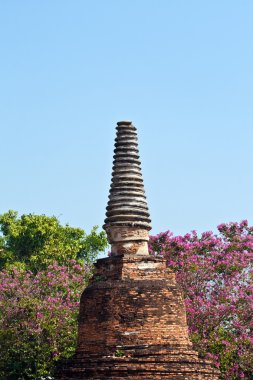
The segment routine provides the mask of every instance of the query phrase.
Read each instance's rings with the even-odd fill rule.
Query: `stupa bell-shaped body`
[[[117,133],[115,141],[113,168],[111,185],[104,228],[106,230],[111,247],[111,251],[112,255],[131,254],[144,255],[148,255],[148,249],[147,242],[149,238],[148,233],[151,228],[149,212],[145,194],[141,170],[141,163],[139,159],[139,155],[136,129],[131,122],[123,121],[117,123]]]

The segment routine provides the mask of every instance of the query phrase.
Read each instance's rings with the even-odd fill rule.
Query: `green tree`
[[[93,227],[91,233],[87,235],[83,229],[70,227],[69,225],[61,225],[58,219],[54,216],[50,217],[45,215],[25,214],[19,217],[17,212],[11,210],[6,213],[0,215],[0,229],[2,233],[0,237],[0,269],[10,269],[14,267],[27,270],[31,270],[35,273],[44,269],[55,262],[61,265],[69,265],[70,260],[76,260],[90,264],[96,257],[99,252],[104,250],[108,245],[105,233],[97,231],[98,227]]]

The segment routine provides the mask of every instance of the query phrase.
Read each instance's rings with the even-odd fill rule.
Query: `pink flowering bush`
[[[253,227],[249,227],[247,220],[240,223],[222,224],[218,226],[219,235],[208,232],[202,233],[199,237],[195,231],[183,236],[175,236],[169,231],[150,238],[150,252],[155,255],[161,255],[167,258],[169,268],[175,270],[178,282],[181,286],[185,299],[190,334],[192,342],[202,357],[210,358],[221,371],[224,380],[233,379],[253,379]]]
[[[70,357],[75,351],[77,327],[77,318],[80,294],[84,288],[91,272],[89,267],[99,252],[104,250],[107,246],[107,240],[104,231],[98,232],[95,226],[88,235],[83,229],[62,225],[56,217],[52,216],[29,214],[24,214],[19,217],[16,211],[10,210],[0,216],[0,380],[51,379],[57,361]]]
[[[70,357],[74,352],[76,343],[77,325],[77,318],[80,295],[85,286],[91,269],[74,260],[70,260],[69,266],[61,266],[55,263],[48,266],[46,270],[34,274],[30,271],[15,268],[10,271],[4,270],[0,271],[0,344],[1,348],[0,365],[0,379],[10,380],[43,379],[51,378],[56,362],[61,359]]]

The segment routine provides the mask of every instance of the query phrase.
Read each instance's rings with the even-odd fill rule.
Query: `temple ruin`
[[[104,380],[122,380],[127,378],[131,380],[171,379],[176,380],[219,380],[219,371],[213,367],[209,361],[199,358],[197,352],[192,349],[192,344],[189,339],[184,301],[173,272],[166,265],[166,259],[149,255],[148,248],[149,231],[151,224],[144,188],[139,157],[136,129],[130,121],[117,122],[112,179],[104,227],[111,245],[111,257],[99,259],[95,265],[96,271],[89,285],[82,294],[80,305],[77,351],[74,357],[62,367],[57,376],[59,380],[81,379]]]

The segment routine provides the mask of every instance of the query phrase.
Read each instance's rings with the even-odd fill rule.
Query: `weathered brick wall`
[[[150,256],[135,256],[127,255],[98,260],[96,273],[90,284],[85,290],[81,298],[80,309],[77,354],[58,374],[58,379],[104,379],[120,380],[127,377],[132,380],[149,379],[198,379],[218,380],[218,371],[212,368],[209,362],[199,359],[196,352],[192,350],[188,335],[184,302],[179,288],[176,283],[174,273],[166,268],[166,263],[164,259]]]

